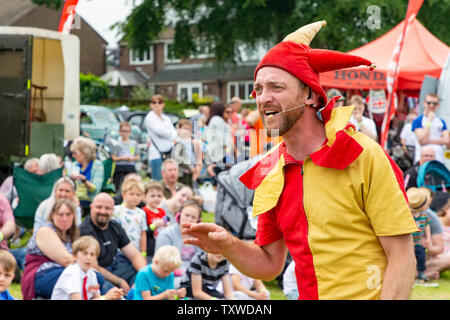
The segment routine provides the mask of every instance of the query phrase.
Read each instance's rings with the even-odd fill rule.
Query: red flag
[[[58,32],[60,32],[66,34],[70,33],[71,28],[72,24],[75,14],[75,10],[78,3],[78,0],[66,0],[64,6],[61,17],[59,25]]]
[[[387,102],[387,106],[382,125],[380,143],[383,148],[385,146],[389,129],[390,122],[396,111],[398,106],[396,90],[397,90],[400,57],[402,50],[403,44],[409,30],[409,27],[411,23],[415,18],[424,0],[409,0],[406,16],[404,20],[403,31],[397,40],[386,77],[388,95]]]

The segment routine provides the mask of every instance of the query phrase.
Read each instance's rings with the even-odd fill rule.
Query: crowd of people
[[[63,168],[63,176],[54,183],[51,194],[38,205],[31,234],[24,246],[14,250],[7,245],[22,237],[25,230],[15,221],[13,210],[20,199],[11,176],[1,185],[0,232],[2,251],[0,262],[0,271],[7,281],[1,281],[0,291],[4,299],[12,298],[7,289],[12,280],[20,281],[23,299],[188,299],[231,299],[246,298],[268,299],[269,295],[262,282],[250,279],[241,274],[219,255],[210,255],[195,246],[184,244],[180,223],[201,221],[203,199],[199,192],[199,177],[213,180],[218,173],[229,168],[236,162],[250,158],[248,127],[240,112],[242,102],[236,97],[230,105],[216,101],[210,106],[201,106],[199,115],[190,119],[180,119],[175,128],[163,112],[164,100],[160,94],[151,98],[151,110],[145,120],[149,138],[149,174],[144,176],[134,168],[140,160],[137,143],[130,138],[131,125],[125,121],[120,124],[120,139],[110,153],[115,165],[112,180],[116,190],[114,194],[103,191],[104,183],[108,178],[102,162],[97,156],[96,142],[85,136],[78,137],[68,144],[65,160],[51,153],[30,159],[24,165],[24,169],[33,174],[44,175],[53,170]],[[238,136],[246,143],[239,145]],[[201,261],[206,261],[202,266],[197,265]]]
[[[54,154],[47,154],[28,160],[23,166],[29,173],[43,175],[65,165],[64,176],[57,180],[49,197],[40,203],[35,213],[32,234],[25,247],[12,249],[7,246],[23,234],[23,229],[14,222],[13,208],[17,205],[18,195],[11,176],[0,186],[0,276],[7,280],[0,281],[0,299],[13,299],[7,289],[13,278],[20,279],[23,299],[105,299],[109,300],[126,299],[142,300],[165,299],[270,299],[270,294],[262,281],[246,276],[226,260],[223,255],[210,253],[183,241],[190,236],[181,232],[181,224],[201,222],[203,199],[198,190],[205,177],[216,184],[215,176],[239,162],[264,153],[283,139],[276,136],[269,137],[263,129],[260,112],[242,108],[242,100],[234,96],[229,103],[217,102],[199,107],[200,114],[190,119],[181,119],[175,127],[164,113],[164,96],[156,95],[151,98],[150,111],[144,121],[149,135],[148,177],[140,175],[134,167],[140,161],[137,142],[130,138],[131,125],[125,121],[120,124],[120,138],[110,155],[116,166],[112,178],[116,191],[115,195],[102,191],[106,177],[102,162],[98,159],[95,141],[81,135],[72,141],[65,161]],[[446,124],[434,114],[440,102],[436,95],[428,94],[424,102],[424,113],[418,116],[413,109],[405,120],[399,139],[406,156],[414,158],[414,164],[404,172],[404,182],[411,212],[421,231],[413,234],[417,266],[417,279],[424,281],[439,278],[440,272],[450,269],[450,205],[446,188],[437,192],[416,185],[418,167],[430,160],[444,161],[444,149],[450,142]],[[379,137],[375,123],[367,114],[365,99],[355,94],[346,103],[354,107],[350,122],[356,130],[377,141]],[[295,275],[295,263],[291,262],[284,272],[284,293],[288,299],[298,299]],[[340,105],[345,105],[345,98],[339,98]]]

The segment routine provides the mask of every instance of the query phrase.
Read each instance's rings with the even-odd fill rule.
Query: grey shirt
[[[123,156],[134,156],[138,155],[138,143],[134,140],[130,139],[126,142],[120,140],[114,148],[112,153],[116,156],[120,157]],[[120,160],[116,162],[116,165],[135,165],[137,161],[132,161]]]

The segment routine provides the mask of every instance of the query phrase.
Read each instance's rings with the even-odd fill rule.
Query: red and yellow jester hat
[[[321,27],[326,25],[326,21],[318,21],[302,27],[285,37],[282,42],[271,48],[259,63],[254,73],[255,80],[259,70],[264,67],[276,67],[284,70],[288,72],[311,88],[312,90],[320,95],[322,102],[319,106],[327,104],[327,96],[321,86],[319,73],[323,72],[364,65],[370,66],[371,71],[375,67],[370,61],[364,58],[336,51],[319,49],[310,49],[309,44]],[[251,93],[255,97],[255,91]]]

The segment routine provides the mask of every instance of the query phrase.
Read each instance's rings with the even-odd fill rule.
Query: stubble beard
[[[266,129],[267,133],[266,133],[268,137],[273,137],[282,136],[289,132],[292,128],[303,115],[305,106],[280,114],[275,115],[275,117],[279,117],[278,121],[280,121],[279,128],[271,129]],[[298,95],[296,101],[299,102],[294,105],[284,109],[283,111],[286,111],[290,109],[295,108],[300,105],[301,105],[300,100],[300,95]],[[260,113],[261,118],[263,122],[264,127],[267,128],[267,123],[266,123],[264,115]]]

